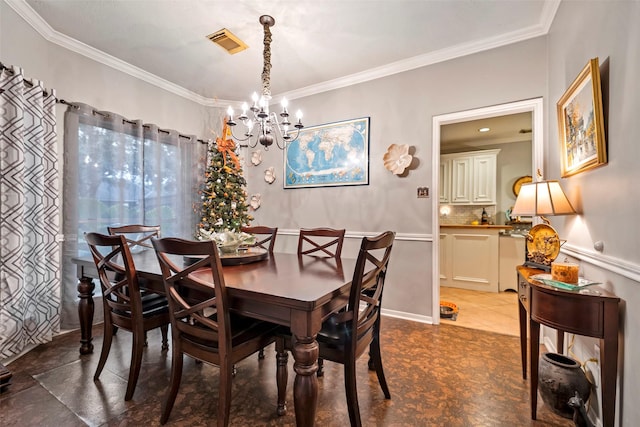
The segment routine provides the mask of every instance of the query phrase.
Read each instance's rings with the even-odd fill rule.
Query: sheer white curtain
[[[78,326],[77,283],[76,271],[71,259],[79,255],[89,255],[84,239],[84,233],[93,231],[107,233],[107,226],[134,224],[160,225],[162,236],[193,238],[197,221],[194,207],[198,202],[198,188],[204,177],[206,147],[193,136],[183,135],[173,130],[164,130],[153,124],[144,124],[139,120],[129,120],[112,112],[98,111],[89,105],[74,103],[65,112],[65,151],[63,228],[65,237],[63,262],[64,280],[62,325],[70,328]],[[99,308],[95,314],[95,322],[100,321],[102,314]]]
[[[60,205],[59,172],[56,135],[55,94],[54,90],[46,90],[41,82],[34,80],[25,80],[22,69],[16,67],[2,68],[0,75],[0,199],[0,360],[18,354],[28,345],[48,342],[60,329],[60,305],[61,293],[60,250],[58,241]]]

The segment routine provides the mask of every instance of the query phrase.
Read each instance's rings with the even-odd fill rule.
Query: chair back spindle
[[[323,256],[333,258],[340,258],[346,229],[318,228],[309,229],[303,228],[300,231],[297,252],[300,255],[304,255]]]
[[[247,233],[252,234],[256,236],[256,241],[253,247],[258,247],[267,250],[270,254],[273,253],[276,238],[278,229],[277,227],[255,226],[245,226],[241,227],[241,231]]]
[[[135,252],[147,249],[152,249],[151,238],[160,238],[160,226],[158,225],[151,226],[147,225],[133,224],[135,225],[113,226],[106,227],[110,235],[123,235],[132,252]]]

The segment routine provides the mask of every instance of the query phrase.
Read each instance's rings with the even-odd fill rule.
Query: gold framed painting
[[[588,63],[559,100],[557,104],[559,135],[561,146],[562,170],[561,176],[566,177],[607,163],[607,154],[604,127],[604,121],[600,75],[598,58],[593,58]]]

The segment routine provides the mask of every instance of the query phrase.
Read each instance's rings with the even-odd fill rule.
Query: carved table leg
[[[294,404],[297,426],[313,426],[315,421],[315,415],[317,406],[318,384],[316,374],[318,367],[319,346],[314,337],[300,337],[296,336],[295,339],[292,352],[295,360],[294,367],[296,374],[294,385]]]
[[[522,379],[527,379],[527,312],[523,302],[519,300],[519,319],[520,341],[521,356],[522,374]]]
[[[284,339],[279,337],[276,341],[276,349],[277,371],[276,375],[278,396],[277,403],[277,413],[280,417],[286,414],[286,390],[288,379],[288,352],[285,350]]]
[[[81,333],[81,345],[79,350],[81,355],[93,353],[92,334],[92,325],[94,313],[94,303],[93,298],[95,287],[92,279],[87,277],[82,277],[79,282],[77,288],[79,296],[78,310]]]
[[[616,388],[618,367],[619,314],[618,301],[605,303],[604,314],[605,318],[604,327],[604,338],[600,339],[601,381],[602,411],[602,419],[604,427],[613,427],[615,423]]]
[[[540,348],[539,340],[540,330],[540,324],[530,318],[529,324],[530,338],[530,377],[531,375],[530,384],[531,414],[531,419],[535,421],[537,414],[538,381],[539,356]]]

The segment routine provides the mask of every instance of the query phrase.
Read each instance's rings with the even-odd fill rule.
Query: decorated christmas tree
[[[253,217],[248,214],[246,186],[246,182],[240,162],[235,152],[235,144],[231,137],[230,130],[225,122],[223,128],[222,137],[216,139],[216,143],[210,143],[208,149],[208,163],[205,173],[205,181],[201,190],[201,196],[202,204],[200,212],[200,218],[199,229],[206,234],[228,230],[238,232],[242,226],[249,224]]]

